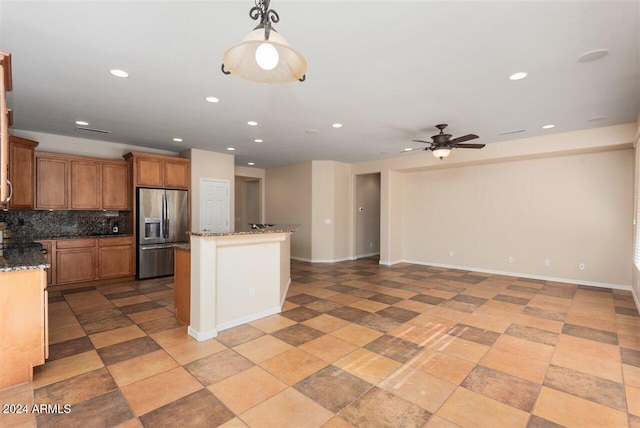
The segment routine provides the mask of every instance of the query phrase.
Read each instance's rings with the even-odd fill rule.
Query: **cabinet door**
[[[131,204],[131,191],[129,165],[126,163],[103,163],[102,168],[102,208],[110,210],[130,210]]]
[[[65,249],[61,250],[57,249],[55,254],[56,260],[56,280],[57,284],[87,281],[96,279],[96,247],[84,247],[86,248]]]
[[[12,184],[13,192],[9,205],[9,209],[14,209],[33,210],[35,203],[34,191],[35,189],[35,165],[34,150],[37,142],[22,139],[11,136],[9,140],[9,179]]]
[[[88,161],[71,160],[71,209],[79,209],[96,210],[101,208],[101,167],[100,162],[94,161]]]
[[[164,187],[164,177],[163,160],[158,158],[152,158],[136,157],[137,173],[136,186]]]
[[[98,256],[99,262],[99,279],[110,278],[134,275],[133,266],[133,250],[131,245],[125,246],[118,246],[100,247]]]
[[[165,187],[174,188],[188,188],[190,179],[189,168],[189,163],[184,161],[180,161],[164,160],[164,181]]]
[[[66,209],[69,207],[68,198],[68,191],[69,163],[67,160],[55,158],[37,157],[36,160],[36,209]]]

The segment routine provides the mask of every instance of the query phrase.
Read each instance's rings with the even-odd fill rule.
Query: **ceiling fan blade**
[[[478,138],[480,137],[474,134],[469,134],[450,140],[449,143],[454,144],[464,142]]]
[[[455,144],[455,147],[457,148],[461,148],[480,149],[486,146],[484,145],[486,144],[472,144],[474,143],[468,144],[466,144],[462,143],[464,144]]]
[[[403,150],[399,153],[410,153],[418,151],[422,151],[429,150],[428,148],[418,147],[420,148],[413,148],[410,150]]]
[[[423,143],[431,145],[433,145],[433,142],[426,141],[422,140],[411,140],[414,142]]]

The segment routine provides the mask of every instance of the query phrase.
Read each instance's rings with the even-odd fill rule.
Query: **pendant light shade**
[[[296,81],[302,79],[306,73],[307,63],[303,56],[289,45],[285,39],[272,28],[268,40],[265,39],[265,28],[257,28],[249,33],[240,43],[228,49],[223,56],[223,66],[230,73],[249,80],[262,83],[284,83]]]
[[[251,81],[275,84],[292,82],[297,80],[304,81],[306,77],[307,62],[301,54],[290,46],[288,42],[273,28],[272,23],[279,23],[279,16],[275,10],[269,8],[270,0],[256,0],[256,5],[251,9],[249,14],[252,19],[260,21],[259,25],[244,38],[241,42],[227,50],[223,56],[222,73],[227,74],[233,74]]]

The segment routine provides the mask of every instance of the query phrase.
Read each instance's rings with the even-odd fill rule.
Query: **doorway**
[[[235,231],[249,231],[251,223],[262,223],[262,214],[261,209],[262,205],[261,186],[260,179],[253,177],[249,177],[235,176]]]
[[[380,256],[380,216],[381,194],[381,177],[380,173],[356,175],[355,204],[355,253],[357,258],[376,256]]]
[[[200,231],[204,232],[223,233],[229,232],[229,218],[230,208],[229,181],[225,180],[217,180],[202,178],[200,180],[200,210],[199,223]]]

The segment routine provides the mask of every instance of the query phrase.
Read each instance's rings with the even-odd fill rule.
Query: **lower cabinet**
[[[38,241],[43,247],[43,252],[51,266],[47,271],[47,281],[49,285],[60,285],[81,282],[131,276],[135,275],[135,257],[133,237],[110,237],[104,238],[69,239],[45,241]]]
[[[33,367],[43,364],[48,356],[48,326],[46,278],[43,268],[8,272],[0,272],[0,306],[2,314],[2,321],[0,327],[0,390],[33,380]]]
[[[56,270],[56,284],[90,281],[97,279],[96,258],[96,239],[57,240],[55,256]]]
[[[134,262],[133,238],[104,238],[98,240],[98,277],[101,279],[135,275]]]

